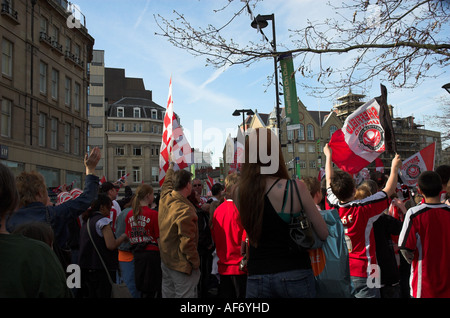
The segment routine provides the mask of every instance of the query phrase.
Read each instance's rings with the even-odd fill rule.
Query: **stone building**
[[[42,173],[49,187],[53,187],[76,180],[76,186],[83,187],[85,170],[83,160],[86,151],[88,118],[86,104],[86,98],[89,81],[88,64],[91,60],[94,40],[86,28],[84,16],[65,0],[4,0],[1,7],[0,18],[0,37],[2,52],[1,60],[2,68],[0,79],[0,96],[1,108],[0,133],[1,162],[11,168],[15,174],[25,171],[35,170]]]

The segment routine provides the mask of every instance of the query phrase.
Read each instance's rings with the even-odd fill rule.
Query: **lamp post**
[[[245,119],[244,114],[246,113],[248,115],[254,115],[254,112],[250,109],[237,109],[233,112],[233,116],[240,116],[241,112],[242,114],[243,123],[243,127],[244,137],[245,135]]]
[[[268,20],[272,21],[272,31],[273,41],[268,43],[272,44],[271,45],[274,53],[274,62],[275,78],[276,100],[276,114],[278,133],[281,142],[281,136],[280,113],[279,96],[278,79],[277,56],[275,53],[277,52],[276,45],[275,19],[274,14],[270,15],[257,15],[251,23],[251,26],[256,29],[262,29],[268,26]]]
[[[450,83],[448,83],[444,85],[441,87],[444,88],[450,95]]]

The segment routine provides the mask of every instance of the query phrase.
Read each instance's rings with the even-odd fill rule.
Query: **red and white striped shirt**
[[[399,239],[399,245],[401,250],[405,250],[413,256],[411,264],[411,276],[410,280],[411,296],[418,298],[423,298],[450,297],[450,218],[450,206],[441,203],[437,204],[424,203],[408,209]]]
[[[327,190],[327,201],[329,208],[337,208],[344,227],[345,237],[349,253],[350,276],[367,277],[372,270],[371,265],[377,264],[376,258],[375,237],[374,238],[373,224],[380,216],[383,212],[389,208],[389,200],[385,192],[381,191],[361,200],[357,200],[344,203],[340,203],[329,187]]]

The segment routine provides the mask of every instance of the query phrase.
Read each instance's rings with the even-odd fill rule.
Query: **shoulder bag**
[[[305,214],[298,188],[295,179],[294,181],[288,180],[287,183],[285,193],[285,201],[287,198],[287,190],[289,186],[291,193],[291,201],[290,222],[288,223],[289,233],[291,239],[295,244],[298,248],[303,250],[308,249],[314,248],[315,242],[320,240],[316,239],[314,230],[309,220]],[[294,216],[293,209],[293,198],[292,183],[294,184],[299,201],[301,206],[299,216]],[[285,202],[283,204],[283,213],[284,209]]]
[[[111,292],[111,298],[132,298],[132,296],[128,288],[124,282],[123,282],[119,284],[113,282],[110,275],[108,270],[98,249],[97,248],[91,234],[90,229],[89,223],[90,219],[88,219],[87,224],[87,228],[90,239],[103,265],[107,275],[112,287]]]

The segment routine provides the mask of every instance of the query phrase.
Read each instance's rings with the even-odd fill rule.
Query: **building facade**
[[[342,127],[342,123],[335,112],[331,111],[326,112],[314,111],[309,111],[302,102],[298,99],[298,107],[300,123],[296,125],[287,125],[285,113],[285,109],[281,108],[280,122],[281,124],[281,141],[283,156],[291,177],[298,177],[317,176],[320,169],[324,163],[323,147],[329,140],[334,132]],[[275,108],[270,114],[259,113],[256,109],[255,115],[247,117],[245,121],[246,125],[246,131],[262,127],[271,128],[276,128],[277,122]],[[224,170],[225,176],[230,170],[230,163],[224,162]],[[223,157],[227,158],[225,146]]]
[[[0,88],[1,114],[0,126],[1,162],[11,168],[15,174],[25,171],[35,170],[43,174],[49,188],[74,181],[77,187],[82,187],[85,171],[83,160],[86,151],[88,122],[86,100],[89,78],[87,66],[91,60],[94,41],[85,26],[85,21],[81,13],[72,11],[69,2],[61,0],[3,0],[0,15],[0,37],[2,52],[2,70],[0,78]]]

